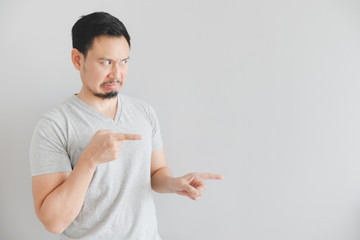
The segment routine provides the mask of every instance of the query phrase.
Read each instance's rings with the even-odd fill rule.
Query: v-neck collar
[[[122,99],[120,95],[121,94],[118,94],[117,99],[118,100],[117,105],[116,114],[114,119],[110,118],[107,116],[101,113],[95,109],[84,102],[79,98],[78,98],[76,94],[75,93],[72,97],[77,104],[88,113],[98,117],[104,120],[113,122],[114,123],[118,123],[120,120],[123,107],[122,106]]]

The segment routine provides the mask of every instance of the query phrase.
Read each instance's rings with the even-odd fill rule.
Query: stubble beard
[[[110,91],[112,92],[104,93],[97,93],[93,92],[94,96],[95,96],[101,99],[110,99],[114,98],[118,96],[119,91]],[[110,83],[117,82],[121,85],[122,85],[122,81],[120,80],[112,80],[105,82],[102,84],[101,83],[101,87],[105,85]]]
[[[101,99],[111,99],[117,97],[119,92],[115,91],[112,91],[104,94],[100,93],[94,93],[94,97],[95,96]]]

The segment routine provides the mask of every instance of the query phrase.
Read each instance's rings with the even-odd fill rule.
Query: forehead
[[[125,58],[129,56],[129,52],[130,50],[129,45],[125,37],[123,36],[119,37],[109,36],[102,35],[104,36],[99,36],[95,37],[92,46],[88,51],[88,55],[91,55],[95,57],[110,57],[116,59],[118,58],[121,59]]]

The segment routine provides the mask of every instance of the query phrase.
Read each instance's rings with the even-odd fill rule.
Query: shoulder
[[[59,104],[50,110],[41,115],[40,119],[38,122],[37,126],[40,127],[55,127],[59,129],[65,128],[63,127],[67,125],[68,121],[70,112],[74,110],[74,103],[72,97],[69,97],[69,98],[60,104]]]
[[[156,118],[156,114],[154,108],[147,102],[141,99],[125,95],[121,95],[121,101],[123,105],[126,110],[135,111],[144,115],[151,121],[153,121],[154,118]]]
[[[121,94],[123,95],[120,95],[121,100],[124,104],[128,105],[132,105],[132,106],[141,108],[142,107],[146,107],[144,108],[150,107],[150,104],[143,100],[138,98]]]
[[[76,98],[75,95],[70,97],[47,112],[42,115],[41,117],[44,118],[51,120],[60,120],[68,117],[74,112],[78,111],[78,107],[76,102],[75,99]]]
[[[152,111],[153,113],[153,109],[151,105],[147,102],[141,99],[125,95],[121,95],[120,98],[124,108],[140,111],[148,115],[149,113],[150,115]]]

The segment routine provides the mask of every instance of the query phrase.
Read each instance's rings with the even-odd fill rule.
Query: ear
[[[82,53],[78,50],[75,48],[73,48],[71,52],[71,57],[73,64],[77,70],[80,70],[81,65],[83,62],[84,57]]]

